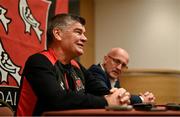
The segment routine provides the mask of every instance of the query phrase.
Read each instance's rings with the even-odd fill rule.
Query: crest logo
[[[19,5],[19,7],[20,15],[23,20],[25,24],[25,32],[31,33],[30,30],[31,26],[33,28],[35,32],[38,37],[38,38],[41,43],[41,38],[42,32],[39,28],[40,24],[33,16],[31,12],[30,8],[29,8],[26,0],[20,0]]]
[[[19,73],[20,69],[20,67],[19,67],[13,63],[12,59],[10,57],[7,52],[3,49],[2,43],[0,40],[0,67],[1,79],[1,83],[0,81],[1,85],[4,81],[6,84],[9,84],[7,78],[8,80],[8,74],[10,74],[16,81],[19,87],[20,85],[20,81],[21,77]]]
[[[0,20],[6,32],[8,31],[8,24],[12,21],[10,19],[5,16],[5,15],[7,11],[8,10],[4,9],[1,5],[0,8]]]

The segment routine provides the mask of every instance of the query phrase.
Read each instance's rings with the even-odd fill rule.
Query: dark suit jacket
[[[101,68],[100,64],[96,65],[92,65],[88,70],[90,72],[91,72],[96,79],[101,81],[101,85],[102,83],[104,87],[103,86],[105,93],[110,92],[108,91],[112,88],[110,82],[110,81],[106,72]],[[139,103],[143,103],[142,102],[141,98],[137,95],[131,95],[130,102],[131,100],[131,104]],[[115,87],[120,88],[120,83],[118,80],[115,84]],[[91,88],[93,88],[92,86]]]

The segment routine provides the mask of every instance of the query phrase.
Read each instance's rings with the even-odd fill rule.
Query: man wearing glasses
[[[126,70],[128,67],[127,65],[129,61],[129,56],[127,52],[124,49],[120,48],[112,48],[104,58],[103,63],[101,64],[96,65],[92,65],[88,70],[92,73],[97,80],[100,80],[104,87],[103,88],[105,89],[101,89],[105,92],[103,93],[108,93],[110,89],[115,88],[120,88],[120,85],[118,79],[121,75],[122,71]],[[145,92],[144,94],[136,95],[131,95],[130,102],[131,104],[142,103],[154,103],[155,98],[153,94],[149,92]]]

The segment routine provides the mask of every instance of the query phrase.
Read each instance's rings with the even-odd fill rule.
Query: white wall
[[[95,45],[95,49],[96,63],[100,62],[105,54],[110,50],[110,48],[119,46],[125,49],[129,52],[130,56],[130,60],[129,67],[132,68],[155,68],[176,69],[180,69],[180,0],[95,0]]]

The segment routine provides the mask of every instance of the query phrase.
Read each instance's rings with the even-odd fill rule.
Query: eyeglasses
[[[118,59],[112,57],[108,55],[109,58],[112,59],[113,64],[117,65],[117,66],[121,64],[122,69],[125,69],[123,70],[128,69],[128,67],[125,63]]]

